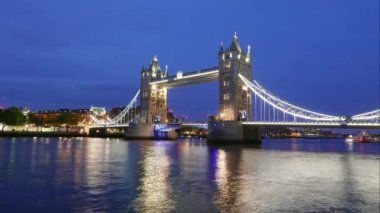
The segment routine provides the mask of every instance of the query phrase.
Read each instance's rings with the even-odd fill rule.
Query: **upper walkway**
[[[205,83],[213,82],[218,80],[218,78],[219,72],[218,67],[211,67],[213,68],[209,68],[185,73],[180,71],[178,71],[176,75],[173,75],[166,78],[150,82],[149,84],[151,85],[155,85],[159,87],[163,87],[168,89],[177,87],[186,86]]]

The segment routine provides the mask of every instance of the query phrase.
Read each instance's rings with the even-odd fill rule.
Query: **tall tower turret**
[[[221,48],[219,52],[219,106],[220,114],[219,116],[221,120],[230,121],[252,120],[252,104],[251,93],[243,83],[238,76],[239,73],[246,77],[247,79],[252,80],[252,60],[250,46],[248,46],[247,54],[244,53],[240,46],[237,34],[235,33],[230,47],[224,50]]]
[[[167,118],[167,92],[166,88],[159,88],[154,85],[150,85],[151,81],[162,79],[167,77],[167,69],[164,71],[162,71],[158,62],[157,56],[154,57],[148,69],[143,67],[141,71],[140,96],[141,113],[141,117],[140,122],[143,123],[162,123],[166,122]]]

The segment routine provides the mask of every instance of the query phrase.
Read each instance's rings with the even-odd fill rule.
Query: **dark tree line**
[[[0,123],[2,123],[2,131],[4,131],[4,128],[8,125],[13,125],[18,126],[16,125],[21,125],[25,124],[26,118],[21,111],[21,110],[15,107],[11,107],[4,110],[0,111]]]

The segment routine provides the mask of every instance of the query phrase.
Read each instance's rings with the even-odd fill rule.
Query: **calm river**
[[[0,212],[88,212],[97,211],[120,212],[292,212],[379,212],[380,192],[379,188],[380,144],[346,144],[343,140],[331,139],[322,140],[314,139],[292,139],[264,140],[261,147],[238,146],[210,146],[203,140],[149,141],[128,141],[121,139],[69,138],[0,138]]]

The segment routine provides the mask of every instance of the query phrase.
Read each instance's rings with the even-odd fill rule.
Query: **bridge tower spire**
[[[252,63],[250,46],[246,55],[240,47],[237,34],[235,33],[230,47],[224,50],[220,49],[219,54],[219,102],[220,120],[231,121],[235,121],[252,120],[252,104],[251,93],[240,79],[239,80],[238,73],[252,81]]]
[[[140,123],[145,123],[149,124],[156,123],[165,123],[167,118],[167,92],[166,88],[160,87],[156,85],[150,85],[151,81],[162,79],[167,77],[167,69],[162,71],[158,61],[157,55],[156,57],[155,55],[149,67],[150,68],[142,68],[141,73],[140,91],[141,91],[140,99],[141,111]]]

